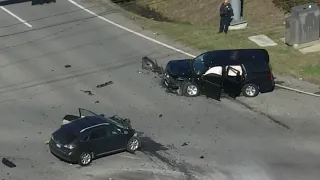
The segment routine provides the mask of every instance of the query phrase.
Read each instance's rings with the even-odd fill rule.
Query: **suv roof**
[[[87,116],[82,118],[81,118],[77,120],[71,122],[71,123],[63,125],[61,128],[62,129],[69,131],[70,131],[75,134],[77,134],[81,133],[82,130],[90,127],[102,124],[110,124],[106,119],[100,116]]]
[[[209,63],[212,65],[226,65],[239,64],[249,62],[259,62],[263,61],[269,63],[269,54],[267,50],[263,49],[229,49],[227,50],[214,50],[206,52],[204,53],[209,55],[210,61]]]

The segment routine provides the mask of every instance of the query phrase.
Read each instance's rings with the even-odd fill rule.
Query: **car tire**
[[[200,90],[199,86],[194,83],[190,82],[186,82],[181,86],[182,90],[182,94],[188,97],[195,97],[199,95],[200,94]]]
[[[127,146],[127,151],[134,154],[138,149],[140,146],[141,145],[140,140],[138,137],[133,137],[128,141]]]
[[[93,158],[93,154],[88,152],[85,152],[81,153],[81,154],[79,158],[79,165],[84,166],[89,166],[87,165],[91,164]]]
[[[259,92],[260,92],[259,88],[260,87],[254,84],[247,84],[243,86],[242,91],[243,96],[248,97],[254,97],[258,96]]]

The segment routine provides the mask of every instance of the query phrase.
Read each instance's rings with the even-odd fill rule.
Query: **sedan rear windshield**
[[[78,138],[78,135],[64,129],[60,129],[54,133],[53,136],[54,140],[59,143],[64,144],[68,144],[72,142],[77,138]]]

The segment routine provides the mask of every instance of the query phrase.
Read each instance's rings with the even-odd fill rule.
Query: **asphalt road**
[[[165,93],[158,85],[159,80],[155,75],[141,70],[141,57],[148,55],[161,63],[184,56],[115,27],[97,18],[56,26],[52,25],[92,16],[75,6],[67,1],[59,1],[55,4],[32,6],[27,2],[4,7],[26,21],[51,16],[51,18],[28,22],[32,27],[23,23],[12,26],[20,21],[0,8],[0,112],[1,116],[0,127],[0,156],[7,158],[17,166],[12,169],[0,163],[0,179],[59,180],[63,179],[96,180],[104,179],[125,180],[190,179],[245,180],[319,180],[319,149],[319,99],[278,89],[273,94],[265,94],[253,99],[240,98],[236,100],[222,99],[221,103],[203,97],[187,98]],[[70,165],[60,161],[49,153],[45,142],[53,131],[61,125],[61,119],[65,114],[76,113],[79,107],[85,108],[111,116],[115,114],[131,118],[134,127],[143,135],[143,149],[135,155],[122,153],[95,160],[91,166],[83,168],[76,165]],[[117,14],[111,14],[106,17],[134,29],[139,27]],[[113,85],[101,88],[95,86],[113,80]],[[91,90],[93,95],[88,95],[81,91]],[[75,12],[58,16],[54,16],[69,11]],[[7,35],[23,31],[30,31],[9,36]]]

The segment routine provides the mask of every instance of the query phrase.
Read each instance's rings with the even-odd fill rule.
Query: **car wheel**
[[[127,151],[131,153],[135,153],[140,146],[140,142],[139,138],[135,137],[132,137],[128,142],[127,147]]]
[[[195,97],[199,95],[200,94],[200,90],[198,86],[194,83],[190,82],[186,82],[182,87],[183,89],[182,93],[188,97]]]
[[[82,166],[86,166],[90,164],[92,161],[92,157],[93,159],[92,153],[86,152],[82,152],[84,153],[81,153],[79,160],[79,164]]]
[[[246,97],[256,97],[259,93],[259,87],[257,85],[253,84],[246,84],[242,89],[242,94]]]

